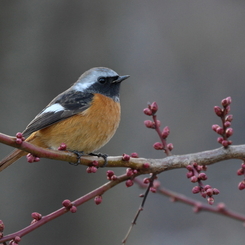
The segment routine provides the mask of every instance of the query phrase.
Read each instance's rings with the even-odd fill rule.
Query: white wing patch
[[[45,109],[46,110],[43,110],[41,114],[51,112],[57,113],[55,112],[61,111],[65,109],[61,104],[57,103],[53,104]]]

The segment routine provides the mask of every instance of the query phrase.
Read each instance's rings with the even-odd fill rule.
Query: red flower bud
[[[114,181],[118,179],[119,178],[115,175],[114,175],[109,179],[113,181]]]
[[[202,191],[201,194],[202,197],[205,198],[206,198],[207,195],[205,191]]]
[[[89,167],[87,167],[86,172],[88,173],[92,173],[91,170],[91,168]]]
[[[112,177],[114,175],[114,171],[110,170],[109,169],[106,173],[107,177]]]
[[[129,161],[130,160],[130,156],[124,153],[122,156],[122,160],[125,161]]]
[[[136,174],[138,173],[138,170],[137,169],[133,169],[133,173]]]
[[[28,153],[26,156],[27,160],[29,163],[33,163],[35,158],[31,153]]]
[[[226,147],[230,144],[229,143],[227,140],[223,140],[222,143],[223,146]]]
[[[188,177],[186,178],[191,178],[194,174],[192,171],[188,171],[190,172],[187,172],[186,176]]]
[[[232,128],[228,128],[228,130],[227,128],[225,132],[227,137],[230,137],[233,133],[233,129]]]
[[[225,119],[225,121],[227,121],[231,122],[233,119],[233,115],[229,114],[231,115],[227,115]]]
[[[223,137],[218,137],[217,139],[218,143],[222,144],[223,140],[224,141]]]
[[[168,126],[167,126],[163,129],[162,134],[162,136],[165,140],[167,138],[170,133],[170,130]]]
[[[152,120],[145,120],[144,123],[147,128],[153,128],[154,130],[155,126],[154,122],[150,121]]]
[[[16,138],[15,142],[17,143],[15,144],[19,144],[19,145],[23,143],[21,142],[23,142],[21,138]]]
[[[63,201],[62,204],[65,208],[71,208],[72,206],[72,202],[69,200],[67,199]]]
[[[224,123],[225,128],[226,127],[227,128],[231,126],[231,122],[227,121]]]
[[[201,189],[200,188],[199,186],[196,186],[192,188],[192,193],[195,194],[199,193]]]
[[[21,132],[17,132],[19,133],[16,133],[16,137],[22,139],[23,138],[23,134]]]
[[[198,181],[198,178],[196,176],[192,176],[190,179],[192,183],[193,182],[194,183]]]
[[[210,188],[206,190],[206,194],[210,197],[213,195],[213,191],[212,188]]]
[[[192,189],[192,193],[195,194],[199,193],[201,190],[202,189],[198,186],[194,186]]]
[[[150,168],[150,164],[148,163],[144,163],[143,166],[143,168]]]
[[[39,213],[35,212],[34,211],[31,215],[33,219],[38,220],[40,220],[42,217],[43,216]]]
[[[144,184],[149,184],[150,180],[150,178],[144,178],[143,181]]]
[[[163,150],[163,144],[159,142],[156,142],[156,144],[155,142],[153,146],[155,150]]]
[[[137,153],[135,152],[133,152],[133,154],[132,152],[130,156],[133,158],[138,158],[139,157]]]
[[[220,116],[218,117],[222,116],[223,112],[221,108],[218,106],[214,106],[214,110],[217,116]]]
[[[245,189],[245,181],[243,181],[245,180],[241,181],[238,185],[239,190],[241,190]]]
[[[158,127],[162,126],[161,125],[161,121],[159,120],[156,121]]]
[[[152,114],[152,113],[151,109],[147,108],[146,107],[143,111],[145,115],[151,116]]]
[[[98,195],[100,196],[96,196],[94,199],[95,204],[98,205],[102,202],[102,196]]]
[[[77,209],[77,207],[76,206],[72,206],[70,209],[71,214],[72,213],[76,213]]]
[[[172,151],[174,147],[172,143],[168,143],[170,144],[167,144],[167,147],[169,151]]]
[[[156,102],[153,102],[150,107],[153,114],[155,114],[157,112],[158,108],[158,106]]]
[[[18,236],[14,236],[16,237],[13,239],[16,244],[18,244],[21,240],[22,239]]]
[[[220,126],[216,124],[214,124],[213,126],[212,124],[212,128],[216,133],[217,128],[221,127]]]
[[[127,168],[126,171],[126,175],[129,176],[129,177],[134,175],[133,169],[129,168]]]
[[[94,167],[98,167],[99,166],[99,162],[95,160],[93,162],[92,160],[92,164]]]
[[[198,177],[202,180],[207,180],[207,175],[204,173],[200,173]]]
[[[227,106],[224,111],[224,114],[227,115],[230,111],[230,106]]]
[[[237,170],[237,175],[243,175],[244,174],[244,170],[245,169],[241,168]]]
[[[65,151],[67,147],[65,143],[61,143],[59,147],[58,146],[58,150],[64,151],[64,149]]]
[[[218,195],[220,192],[217,188],[213,188],[213,195]]]
[[[218,127],[216,130],[217,133],[221,135],[225,132],[224,131],[222,127]]]
[[[91,173],[96,173],[98,169],[94,166],[92,166],[90,167]]]
[[[130,187],[134,184],[133,180],[129,179],[125,182],[126,186],[126,187]]]
[[[219,203],[218,202],[217,207],[220,211],[224,211],[226,209],[226,205],[223,203]]]
[[[152,187],[151,186],[150,190],[152,193],[156,193],[156,188]]]
[[[208,197],[210,198],[207,198],[208,203],[211,205],[215,204],[214,203],[214,198],[212,197]]]
[[[231,97],[228,97],[224,99],[221,101],[222,106],[225,107],[229,105],[230,105],[232,100],[231,101]]]
[[[209,185],[205,185],[204,188],[205,191],[211,188],[213,188]]]

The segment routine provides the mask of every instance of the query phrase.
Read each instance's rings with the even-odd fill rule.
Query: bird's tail
[[[18,149],[15,149],[11,154],[7,156],[3,159],[0,162],[0,172],[9,166],[23,156],[27,154],[28,153]]]

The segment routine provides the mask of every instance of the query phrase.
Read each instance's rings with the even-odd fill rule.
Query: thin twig
[[[153,183],[156,176],[157,175],[153,174],[150,179],[150,181],[145,193],[143,196],[143,199],[141,204],[138,210],[137,211],[135,216],[127,233],[122,242],[122,244],[126,244],[126,242],[131,231],[134,225],[135,225],[139,215],[142,210],[143,212],[143,208],[146,200],[149,193],[150,188],[153,186]]]

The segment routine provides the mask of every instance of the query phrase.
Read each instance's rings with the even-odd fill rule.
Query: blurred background
[[[158,117],[164,126],[168,125],[172,131],[168,140],[174,144],[173,154],[184,154],[217,148],[216,135],[211,129],[211,125],[219,122],[213,111],[213,106],[218,105],[223,98],[231,95],[234,133],[232,137],[234,144],[244,144],[245,120],[244,104],[245,74],[245,2],[237,0],[198,1],[190,0],[176,1],[112,0],[54,1],[0,0],[0,132],[12,135],[24,129],[37,113],[43,109],[55,96],[69,87],[83,72],[92,67],[103,66],[111,68],[123,75],[129,74],[131,77],[122,84],[121,94],[122,117],[120,126],[115,136],[101,151],[113,156],[134,152],[145,158],[162,158],[165,154],[154,150],[151,145],[159,139],[154,131],[145,128],[143,121],[149,118],[142,113],[148,102],[157,101],[159,106]],[[6,223],[5,235],[14,232],[28,225],[31,221],[31,213],[35,211],[45,215],[61,207],[61,202],[66,199],[74,200],[106,182],[106,169],[101,169],[95,174],[87,174],[84,166],[74,167],[65,162],[43,159],[39,163],[28,164],[24,158],[0,173],[0,218]],[[195,215],[191,207],[178,203],[171,203],[168,198],[155,194],[150,194],[145,206],[130,236],[127,244],[184,244],[244,244],[244,228],[241,223],[218,215],[203,212]],[[69,213],[53,221],[22,238],[23,244],[84,244],[120,244],[128,229],[141,200],[138,196],[143,191],[136,185],[127,189],[124,183],[104,194],[102,205],[96,206],[92,200],[79,207],[76,214]],[[208,183],[222,192],[214,198],[216,203],[223,202],[238,212],[245,213],[244,192],[239,191],[237,186],[241,178],[235,174],[241,163],[237,159],[216,164],[208,168]],[[163,173],[158,177],[163,186],[201,201],[206,201],[198,195],[194,196],[191,192],[193,185],[186,178],[186,169],[180,169]],[[11,151],[11,147],[0,145],[1,158]],[[115,173],[122,174],[126,170],[122,168],[117,168]]]

